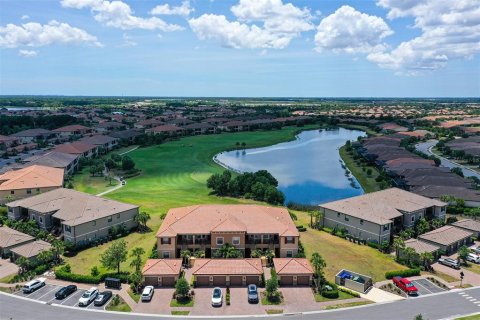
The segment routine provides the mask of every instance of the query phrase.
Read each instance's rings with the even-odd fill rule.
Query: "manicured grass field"
[[[320,294],[315,294],[315,301],[318,302],[339,301],[338,300],[352,299],[355,298],[354,296],[348,293],[341,291],[339,291],[339,297],[336,299],[331,299],[324,297]]]
[[[340,155],[342,159],[347,167],[352,173],[358,181],[366,193],[372,192],[380,190],[379,183],[374,180],[379,176],[378,169],[373,166],[366,167],[372,169],[372,173],[369,177],[366,172],[363,171],[361,167],[356,164],[354,160],[347,152],[345,146],[340,148]]]
[[[354,302],[342,304],[327,306],[326,309],[327,310],[339,309],[344,308],[359,306],[364,305],[375,303],[372,301],[357,301],[359,302]]]
[[[469,316],[458,318],[455,319],[458,320],[480,320],[480,313],[478,314],[477,314]]]
[[[307,258],[310,258],[313,252],[318,252],[327,261],[327,266],[325,269],[325,275],[328,281],[334,281],[336,274],[342,269],[347,269],[372,277],[374,282],[385,280],[385,272],[396,270],[406,269],[406,267],[395,262],[392,256],[384,254],[377,250],[368,246],[356,244],[323,231],[320,231],[307,228],[307,231],[300,233],[300,240],[304,246]],[[297,219],[297,224],[307,226],[310,221],[310,217],[305,213],[296,211]]]
[[[114,306],[113,298],[112,300],[108,306],[105,309],[109,311],[126,312],[131,312],[132,310],[130,306],[119,296],[119,303],[115,305]]]
[[[194,299],[190,299],[182,300],[172,299],[170,303],[170,307],[193,307],[194,305]]]
[[[73,178],[74,189],[80,191],[92,194],[98,194],[111,188],[117,185],[118,181],[112,179],[112,183],[111,183],[103,177],[96,176],[92,177],[87,166],[81,170],[82,171],[74,175]]]
[[[315,127],[307,126],[303,128],[290,127],[274,131],[246,132],[188,137],[151,147],[138,149],[128,154],[135,161],[136,167],[142,170],[142,175],[129,179],[126,186],[105,196],[106,197],[142,206],[140,210],[148,212],[152,217],[148,224],[151,229],[150,233],[133,233],[124,238],[127,242],[129,250],[137,246],[145,248],[144,260],[148,257],[155,242],[155,235],[161,223],[160,216],[171,208],[198,204],[219,203],[252,203],[252,200],[225,198],[209,195],[209,191],[206,185],[206,181],[211,174],[221,172],[225,170],[212,161],[214,155],[220,152],[236,148],[236,142],[245,142],[247,148],[266,146],[293,139],[300,130],[312,129]],[[112,244],[109,243],[82,251],[74,257],[65,259],[70,264],[73,272],[85,274],[89,274],[92,266],[96,265],[100,271],[104,271],[99,262],[100,255]],[[74,184],[76,189],[95,194],[100,192],[98,188],[88,187],[89,183]],[[120,266],[122,270],[130,270],[130,258]],[[81,174],[79,180],[82,181],[81,176],[90,176],[87,172]],[[84,181],[88,181],[88,177],[84,177]]]

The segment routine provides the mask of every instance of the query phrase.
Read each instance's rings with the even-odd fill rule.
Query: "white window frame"
[[[224,243],[224,237],[216,237],[216,245],[219,246],[224,245],[225,241]],[[221,243],[219,243],[219,239],[221,239]]]
[[[232,245],[240,245],[240,237],[232,237]]]

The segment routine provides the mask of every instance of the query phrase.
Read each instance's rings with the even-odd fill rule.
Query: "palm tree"
[[[405,248],[405,244],[404,240],[400,237],[396,237],[393,242],[393,247],[394,247],[397,259],[399,258],[399,256],[400,250],[404,250]]]
[[[142,256],[145,252],[145,250],[143,248],[139,247],[135,247],[132,251],[130,255],[133,259],[130,264],[130,266],[135,268],[136,273],[138,273],[140,272],[140,268],[142,264]]]
[[[186,249],[180,252],[180,257],[182,258],[182,262],[184,265],[188,264],[188,261],[192,254],[190,250]]]
[[[141,212],[140,212],[134,217],[134,221],[138,223],[141,229],[146,230],[148,230],[147,223],[148,219],[149,221],[151,217],[150,216],[147,212],[143,211]]]
[[[429,252],[422,252],[419,256],[419,257],[423,264],[425,268],[425,270],[429,270],[430,268],[431,263],[433,262],[434,258],[433,254]]]
[[[413,258],[416,254],[416,251],[414,249],[410,247],[406,247],[403,251],[406,261],[407,265],[410,266]]]
[[[194,257],[197,258],[205,258],[206,255],[204,250],[198,250],[194,252]]]
[[[63,241],[58,240],[54,240],[52,243],[52,249],[54,256],[55,261],[58,262],[60,259],[60,255],[62,255],[64,253],[65,249],[65,245]]]
[[[28,271],[28,270],[31,266],[31,261],[24,257],[20,257],[15,261],[19,268],[19,273],[22,274]]]
[[[216,251],[216,257],[221,258],[228,258],[226,259],[233,258],[238,258],[241,256],[241,252],[232,245],[228,243],[225,243],[223,246]]]
[[[317,286],[319,287],[321,282],[322,284],[323,282],[324,277],[323,273],[323,269],[326,267],[326,263],[322,256],[319,253],[315,252],[314,254],[313,252],[310,262],[311,262],[314,269],[314,272],[317,277]]]

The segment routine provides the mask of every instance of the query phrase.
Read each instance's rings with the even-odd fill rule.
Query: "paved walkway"
[[[470,284],[474,286],[480,286],[480,274],[475,273],[464,268],[461,268],[461,270],[458,270],[436,263],[432,265],[436,271],[438,271],[444,273],[453,277],[459,280],[460,282],[460,272],[463,271],[464,275],[463,284],[467,284],[466,283]]]
[[[365,294],[360,294],[361,297],[375,302],[389,302],[402,300],[406,299],[402,297],[397,295],[380,289],[375,287],[373,287]]]

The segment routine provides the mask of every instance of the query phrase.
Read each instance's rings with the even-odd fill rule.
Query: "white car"
[[[213,307],[218,307],[222,306],[223,300],[223,296],[221,288],[217,287],[216,286],[213,290],[212,294],[212,298],[211,302]]]
[[[480,263],[480,256],[472,253],[469,253],[467,256],[466,260],[477,264]]]
[[[46,278],[37,278],[26,283],[22,289],[23,293],[30,293],[44,286],[45,286],[45,284]]]
[[[143,301],[151,301],[152,297],[154,293],[154,287],[152,286],[147,286],[143,289],[141,297],[142,302]]]
[[[93,301],[94,301],[98,294],[98,290],[96,287],[92,287],[87,291],[85,291],[79,300],[79,306],[87,306]]]

